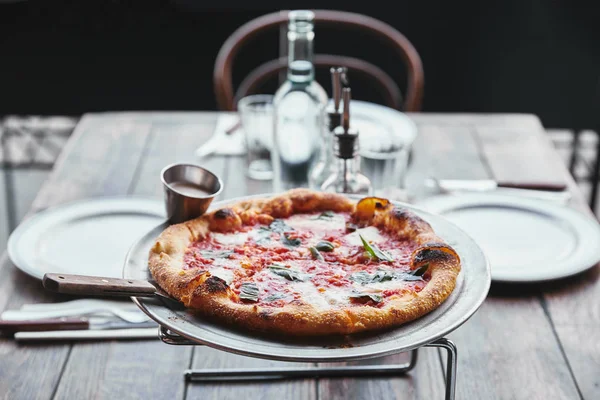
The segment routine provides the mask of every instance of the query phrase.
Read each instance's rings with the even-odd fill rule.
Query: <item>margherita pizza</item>
[[[170,226],[159,237],[150,252],[149,267],[154,278],[164,290],[193,310],[224,322],[254,330],[292,335],[346,334],[396,326],[420,317],[438,307],[453,291],[460,268],[459,255],[434,233],[430,225],[412,212],[394,205],[387,200],[372,197],[356,202],[341,195],[296,189],[274,197],[246,200],[209,213],[188,222]]]

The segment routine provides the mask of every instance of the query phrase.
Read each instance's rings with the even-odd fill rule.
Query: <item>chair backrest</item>
[[[407,38],[390,25],[368,16],[347,12],[328,10],[315,10],[315,23],[319,25],[333,25],[339,27],[364,30],[373,34],[381,41],[391,46],[404,62],[407,75],[407,83],[405,99],[403,103],[400,90],[394,80],[385,72],[378,67],[366,61],[350,57],[332,55],[316,54],[313,61],[316,67],[344,66],[369,78],[378,85],[388,106],[406,111],[420,111],[423,93],[424,74],[420,57],[416,50]],[[254,91],[261,85],[287,67],[287,59],[281,58],[264,63],[249,73],[239,86],[238,91],[234,92],[232,77],[232,68],[234,59],[244,44],[266,30],[280,27],[288,22],[288,11],[281,11],[259,17],[241,26],[226,40],[219,52],[215,63],[213,75],[216,99],[219,109],[231,111],[236,110],[236,100]]]

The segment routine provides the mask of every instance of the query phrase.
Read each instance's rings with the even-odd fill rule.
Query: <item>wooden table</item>
[[[405,377],[378,379],[328,379],[236,384],[185,384],[181,371],[189,367],[208,368],[275,366],[283,363],[241,357],[204,347],[169,346],[157,341],[119,341],[90,343],[18,345],[9,339],[0,339],[0,394],[9,399],[165,398],[260,399],[442,399],[444,394],[442,356],[436,349],[422,349],[417,368]],[[459,348],[457,399],[600,399],[600,285],[599,268],[595,267],[578,276],[550,284],[509,286],[494,284],[488,298],[477,314],[450,336]],[[163,196],[158,174],[162,167],[171,162],[194,161],[193,150],[211,136],[218,113],[127,113],[123,114],[93,114],[84,116],[34,203],[32,212],[79,198],[130,194],[157,197]],[[549,143],[537,118],[529,115],[419,115],[411,115],[420,127],[409,178],[409,188],[418,195],[424,178],[429,175],[445,178],[477,178],[557,180],[567,181],[574,194],[572,206],[589,212],[582,197]],[[40,283],[17,270],[4,254],[0,271],[0,310],[17,308],[24,303],[66,300],[43,291]],[[245,161],[238,157],[214,157],[201,163],[224,178],[225,186],[221,199],[271,190],[269,183],[245,180]],[[383,363],[404,360],[405,354],[369,361]]]

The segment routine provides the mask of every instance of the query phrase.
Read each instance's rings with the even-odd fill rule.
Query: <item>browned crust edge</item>
[[[269,199],[252,199],[242,201],[204,215],[199,218],[167,228],[157,239],[149,254],[149,269],[154,278],[164,290],[197,312],[241,327],[274,333],[278,332],[301,336],[333,334],[346,334],[392,327],[411,321],[428,313],[444,302],[454,289],[460,269],[460,258],[454,250],[436,235],[429,224],[409,210],[398,208],[390,204],[377,208],[368,216],[358,212],[356,203],[341,195],[311,191],[307,189],[295,189]],[[376,226],[417,242],[419,246],[411,256],[411,270],[428,263],[429,267],[426,274],[432,278],[423,290],[412,297],[389,299],[384,307],[356,306],[345,309],[320,310],[307,303],[298,303],[276,308],[264,307],[232,301],[237,296],[225,282],[207,272],[193,269],[182,271],[183,257],[189,244],[206,236],[210,230],[222,232],[234,231],[246,223],[262,222],[267,223],[276,218],[285,218],[295,213],[320,210],[345,211],[353,213],[357,223]]]

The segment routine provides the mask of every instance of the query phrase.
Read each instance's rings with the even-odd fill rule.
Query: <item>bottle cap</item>
[[[290,31],[302,33],[305,32],[309,32],[313,30],[313,23],[315,16],[314,12],[309,10],[293,10],[288,13],[288,28]]]
[[[335,150],[335,156],[342,159],[350,159],[355,157],[358,153],[358,132],[351,129],[347,131],[344,130],[343,127],[339,126],[334,130],[334,134],[336,139]]]

